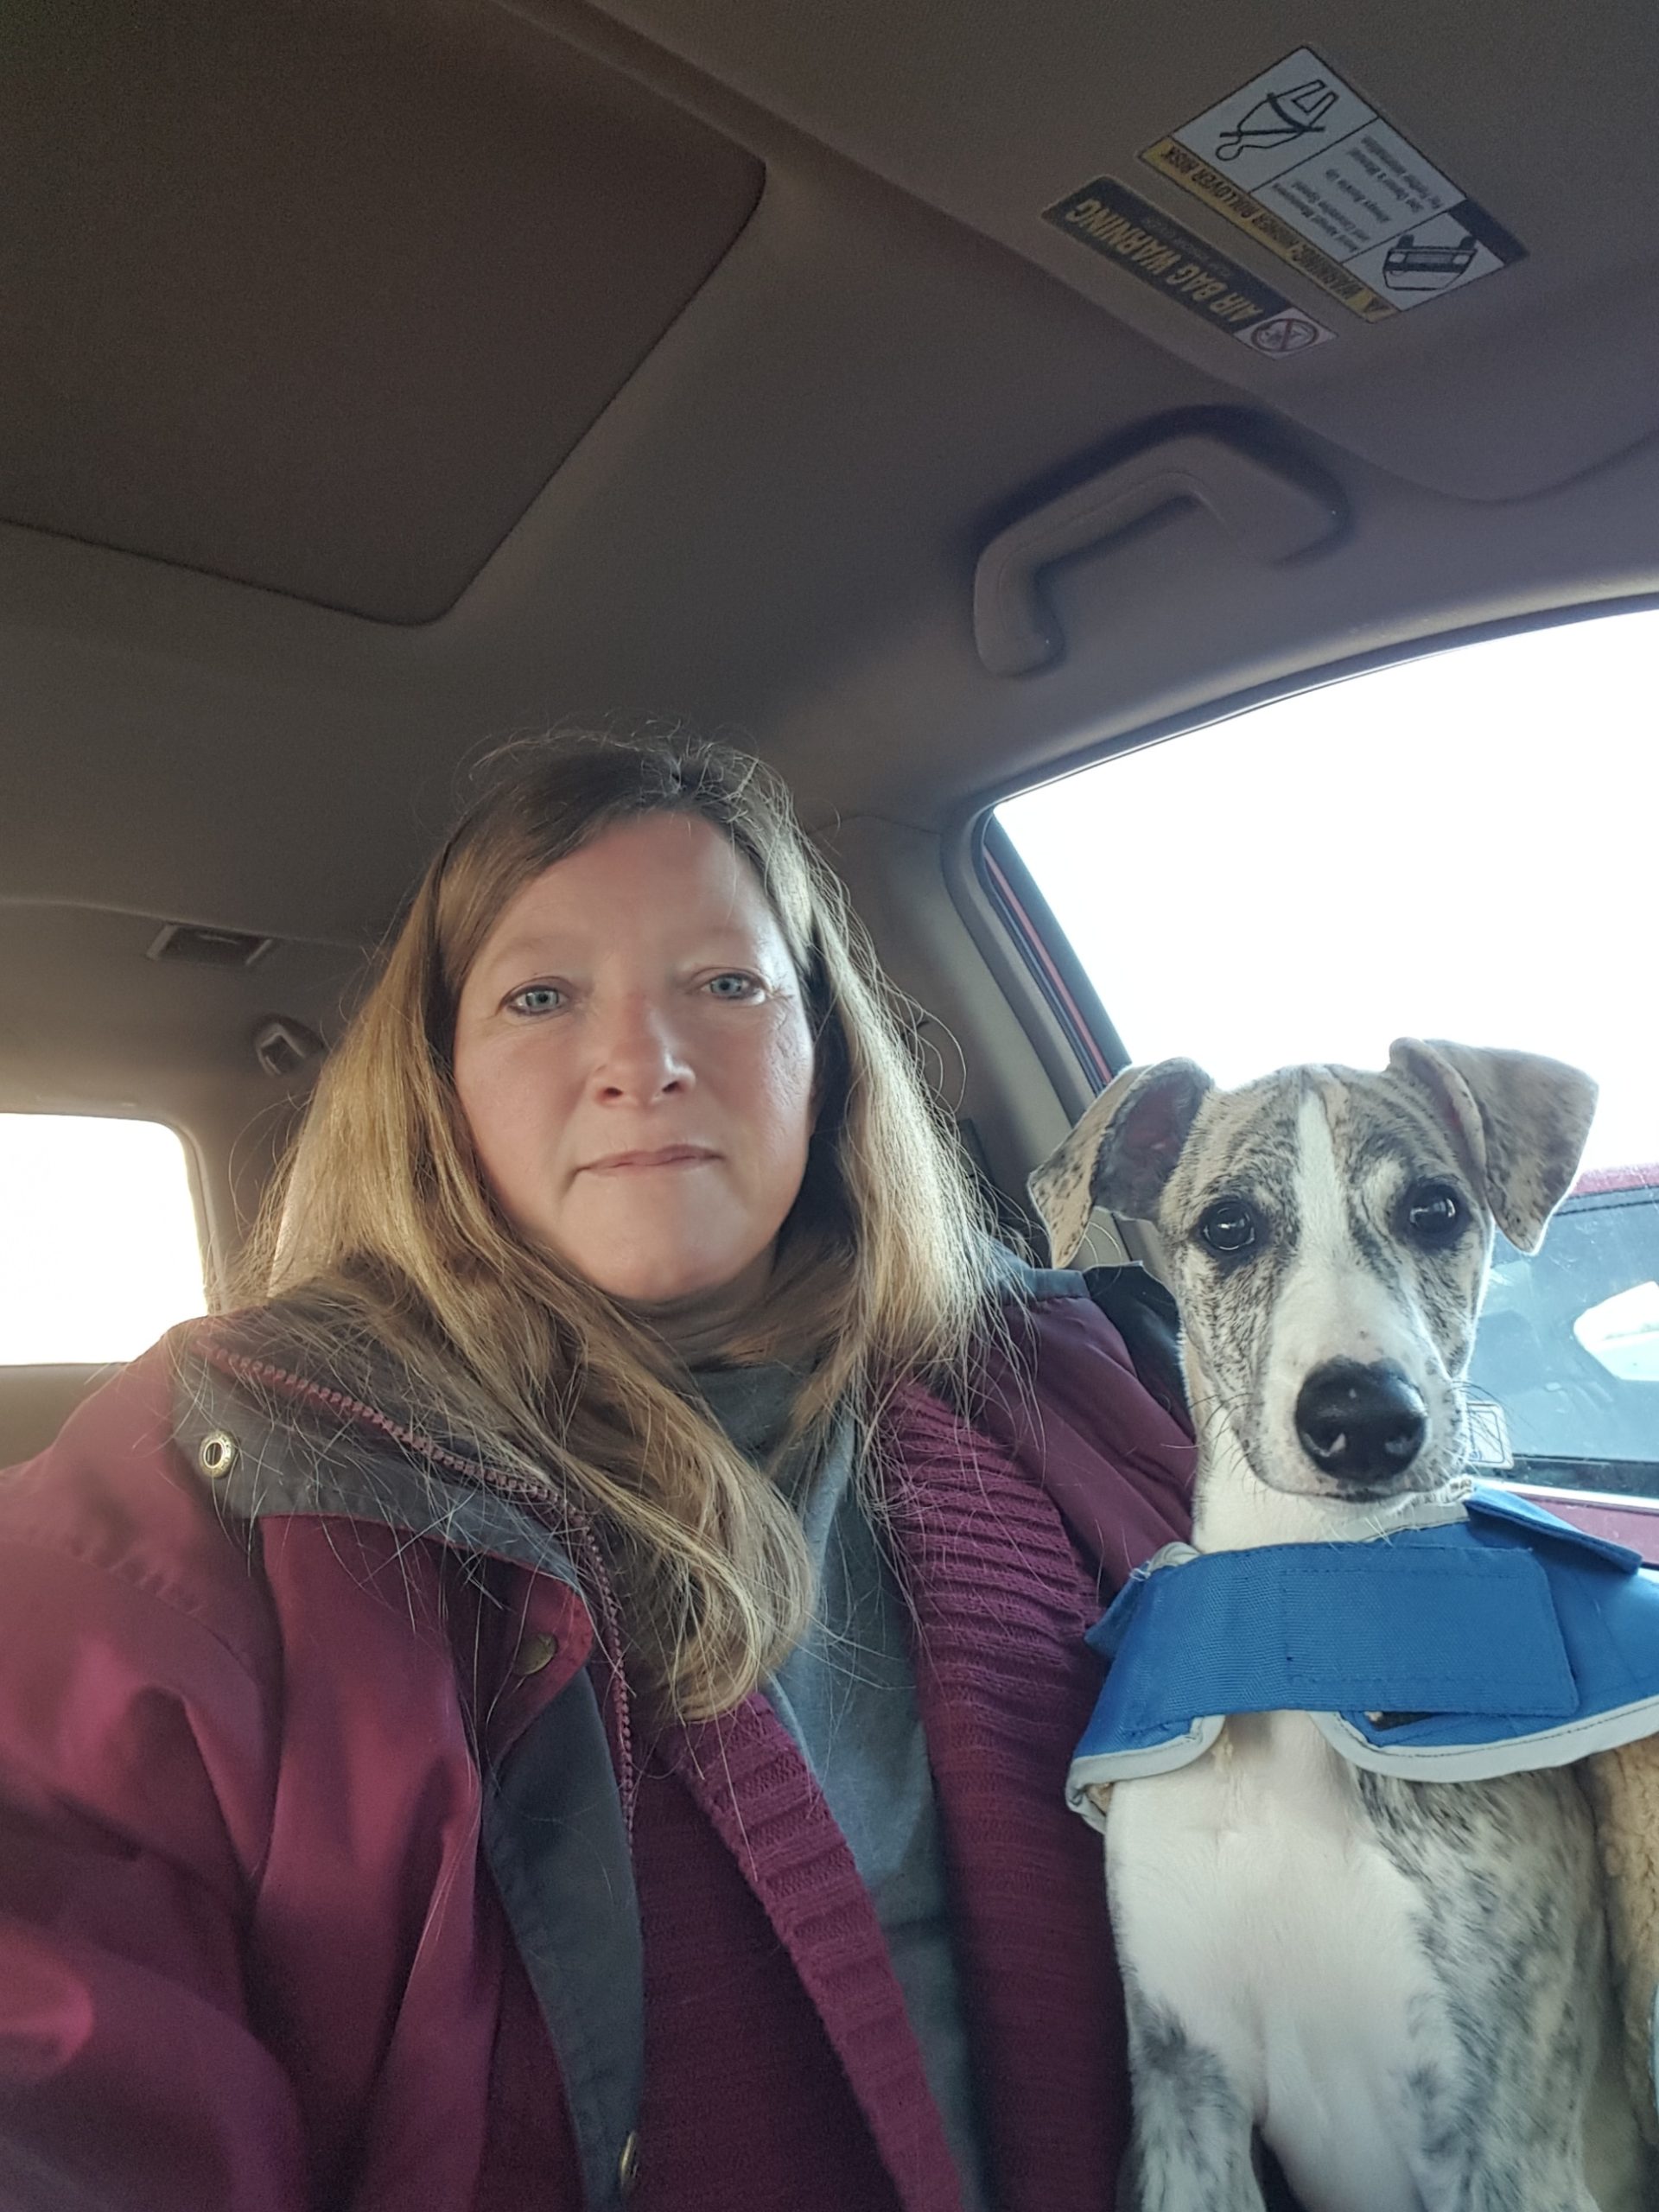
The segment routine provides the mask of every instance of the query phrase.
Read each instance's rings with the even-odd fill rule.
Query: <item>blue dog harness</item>
[[[1563,1764],[1659,1731],[1659,1580],[1628,1548],[1587,1534],[1515,1495],[1476,1487],[1454,1518],[1360,1541],[1281,1545],[1203,1554],[1183,1544],[1166,1547],[1131,1578],[1087,1640],[1111,1662],[1098,1703],[1074,1756],[1066,1791],[1071,1808],[1103,1829],[1105,1816],[1085,1795],[1088,1787],[1168,1771],[1204,1757],[1231,1714],[1284,1709],[1306,1711],[1335,1750],[1359,1767],[1413,1781],[1466,1781]]]

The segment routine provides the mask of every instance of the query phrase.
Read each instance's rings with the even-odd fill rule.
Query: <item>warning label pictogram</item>
[[[1524,257],[1524,248],[1312,51],[1303,48],[1143,152],[1146,163],[1221,214],[1363,320],[1381,321],[1474,282]]]
[[[1303,352],[1334,336],[1332,332],[1297,309],[1290,309],[1266,319],[1235,334],[1255,350],[1274,357]]]

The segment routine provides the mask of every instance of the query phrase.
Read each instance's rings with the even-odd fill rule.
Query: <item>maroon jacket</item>
[[[0,1479],[0,2208],[46,2212],[574,2212],[576,2207],[956,2212],[957,2180],[874,1913],[810,1774],[764,1700],[646,1739],[578,1592],[575,1569],[526,1492],[352,1382],[315,1382],[285,1366],[280,1307],[180,1332],[84,1405],[47,1453]],[[901,1571],[916,1616],[918,1698],[939,1797],[964,1997],[1000,2212],[1100,2212],[1122,2154],[1127,2088],[1096,1839],[1063,1805],[1065,1766],[1097,1685],[1081,1632],[1128,1568],[1182,1529],[1192,1452],[1074,1277],[1048,1275],[1012,1313],[1017,1356],[993,1362],[970,1426],[921,1389],[901,1394],[883,1432]]]

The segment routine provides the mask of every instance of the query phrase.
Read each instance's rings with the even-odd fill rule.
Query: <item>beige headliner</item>
[[[283,15],[324,35],[288,48],[284,117],[324,93],[347,31],[427,101],[454,100],[453,125],[376,148],[381,250],[430,269],[434,209],[466,206],[474,242],[533,194],[537,114],[553,132],[578,76],[592,111],[708,154],[729,232],[757,163],[765,188],[729,250],[674,315],[700,236],[657,186],[619,215],[615,294],[650,286],[657,342],[608,398],[578,314],[523,318],[524,260],[467,261],[467,316],[487,325],[493,281],[513,347],[559,341],[566,370],[547,410],[493,404],[480,331],[479,386],[429,383],[399,444],[377,424],[385,511],[347,500],[350,543],[268,537],[269,575],[410,575],[409,515],[454,540],[416,548],[426,579],[476,566],[461,542],[487,508],[471,480],[420,478],[457,421],[516,521],[438,620],[399,626],[34,529],[0,526],[0,639],[7,678],[0,768],[0,1092],[162,1098],[152,1063],[218,1078],[225,1125],[261,1092],[245,1045],[255,1016],[280,1009],[332,1027],[353,950],[378,936],[454,800],[458,761],[492,736],[550,718],[684,716],[742,734],[785,766],[816,824],[847,818],[850,873],[884,851],[882,823],[944,830],[982,794],[1118,734],[1347,657],[1468,622],[1652,588],[1659,499],[1649,133],[1659,17],[1626,0],[1583,17],[1539,0],[1361,14],[1329,0],[1127,10],[1057,0],[1012,8],[844,0],[812,10],[746,0],[622,0],[607,10],[537,0],[514,14],[478,0],[313,0]],[[1259,362],[1045,227],[1040,208],[1090,175],[1116,172],[1329,320],[1342,314],[1137,169],[1136,150],[1294,45],[1316,43],[1529,245],[1523,265],[1379,330],[1343,321],[1339,340],[1294,362]],[[1015,681],[987,676],[972,646],[971,570],[988,530],[1036,483],[1173,409],[1265,410],[1344,486],[1356,526],[1337,548],[1287,569],[1244,564],[1200,514],[1183,510],[1052,579],[1071,652],[1055,671]],[[168,164],[132,172],[162,195],[130,227],[156,254],[184,253],[194,225],[257,219],[262,177],[279,185],[312,256],[327,251],[339,162],[302,161],[255,100],[214,143],[239,182],[214,209],[167,201]],[[288,423],[310,467],[351,437],[325,358],[350,293],[298,284],[333,307],[318,322],[270,321],[261,376],[307,367],[321,420]],[[294,939],[251,976],[169,976],[142,960],[148,928],[118,917],[195,918]],[[216,82],[210,42],[250,13],[168,2],[146,16],[189,48],[177,129]],[[235,378],[251,357],[192,313],[168,323],[171,375]],[[156,550],[174,552],[209,511],[177,486]],[[215,516],[235,522],[239,452],[210,454]],[[929,969],[899,914],[890,943],[907,981]],[[587,179],[601,202],[627,192],[627,162]],[[39,488],[85,454],[36,454]],[[30,36],[49,38],[61,11],[36,0]],[[644,342],[607,326],[611,364]],[[490,84],[513,127],[487,128]]]

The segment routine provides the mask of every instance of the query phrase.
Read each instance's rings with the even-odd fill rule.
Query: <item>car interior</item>
[[[1189,730],[1319,686],[1333,755],[1351,739],[1339,677],[1460,640],[1643,603],[1659,590],[1659,277],[1652,223],[1659,16],[1628,0],[1583,15],[1534,0],[1357,10],[1326,0],[1122,4],[636,0],[22,0],[5,14],[0,159],[8,310],[0,340],[0,1113],[144,1119],[184,1140],[213,1300],[228,1297],[239,1243],[317,1069],[484,752],[543,727],[683,725],[740,741],[778,766],[918,1016],[918,1046],[1011,1225],[1035,1236],[1025,1183],[1121,1059],[1109,988],[1083,976],[991,808],[1033,785]],[[1548,897],[1553,844],[1654,797],[1651,695],[1618,791],[1580,791],[1569,728],[1529,852],[1495,855],[1377,752],[1374,821],[1462,874],[1503,864]],[[1253,874],[1314,865],[1268,804],[1239,854],[1184,835],[1179,778],[1155,839],[1160,898],[1122,890],[1108,810],[1090,880],[1116,960],[1132,969],[1193,875],[1232,870],[1245,931]],[[38,1449],[100,1370],[93,1359],[13,1360],[0,1347],[0,1465]],[[1584,978],[1641,1018],[1640,957]],[[1357,856],[1351,896],[1389,898],[1388,871]],[[1103,1223],[1096,1257],[1146,1256]]]

